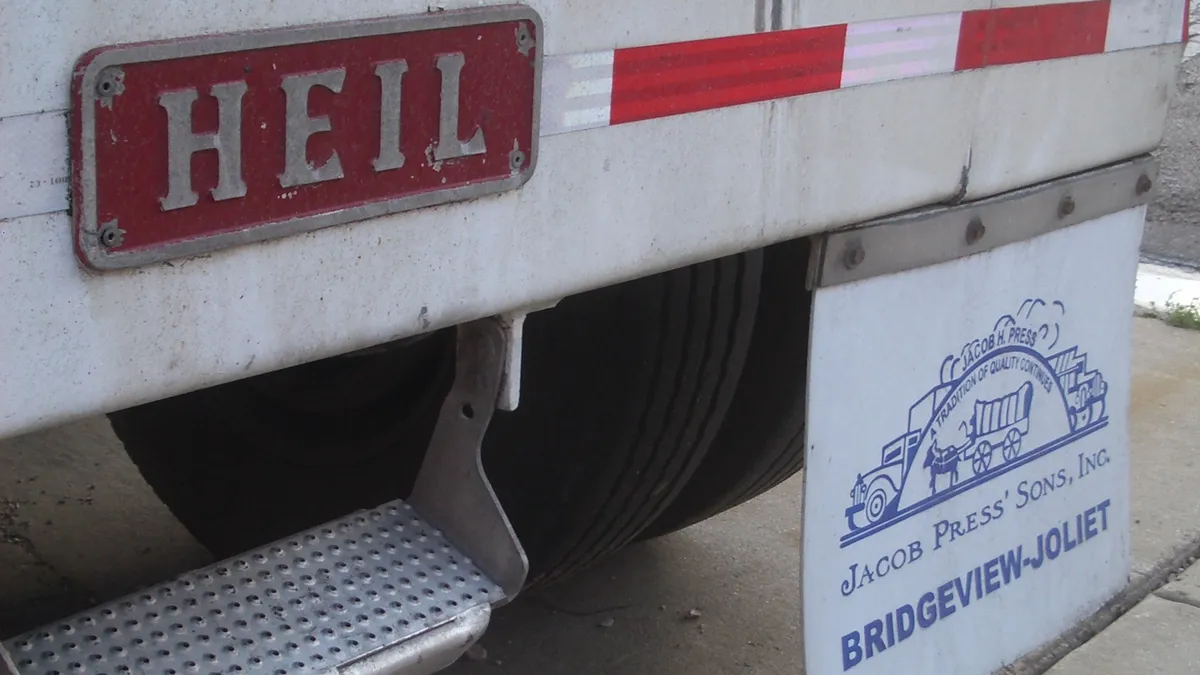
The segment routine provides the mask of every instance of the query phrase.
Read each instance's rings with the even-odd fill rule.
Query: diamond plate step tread
[[[344,518],[150,588],[2,643],[21,675],[229,675],[248,674],[297,675],[328,672],[397,645],[502,599],[502,591],[408,505],[398,501]]]

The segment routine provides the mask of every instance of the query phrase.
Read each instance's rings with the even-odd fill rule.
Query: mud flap
[[[1126,583],[1130,568],[1128,415],[1133,288],[1145,210],[1156,176],[1154,163],[1142,159],[986,200],[892,219],[828,235],[815,248],[802,568],[805,660],[808,675],[947,672],[968,675],[991,673],[1051,639],[1100,607]]]

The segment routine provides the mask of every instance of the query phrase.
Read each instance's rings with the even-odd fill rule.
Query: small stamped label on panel
[[[67,208],[70,179],[65,139],[67,131],[66,114],[58,112],[25,115],[0,119],[0,148],[4,148],[0,161],[0,220],[62,211]]]

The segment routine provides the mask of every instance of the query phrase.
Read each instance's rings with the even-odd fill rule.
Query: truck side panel
[[[1166,45],[1147,38],[1119,51],[927,75],[544,137],[537,172],[519,192],[346,225],[172,263],[101,275],[83,271],[73,257],[65,197],[49,212],[0,220],[0,285],[9,290],[0,317],[0,436],[201,388],[484,316],[536,305],[581,291],[919,206],[992,194],[1148,151],[1161,139],[1170,85],[1182,51],[1177,31]],[[78,0],[52,8],[33,4],[5,7],[5,41],[0,53],[0,86],[13,93],[0,101],[0,129],[35,115],[61,125],[71,64],[87,48],[106,43],[425,10],[425,3],[298,3],[284,15],[265,2],[168,3],[151,11],[129,2],[98,5]],[[867,14],[863,4],[812,3],[636,2],[584,3],[543,0],[532,4],[545,19],[547,59],[627,46],[754,33],[755,24],[778,13],[780,25],[908,16],[976,8],[979,2],[911,1],[888,7],[888,17]],[[0,176],[11,176],[27,155],[63,156],[66,137],[52,133],[29,140],[22,156],[0,156]],[[1115,0],[1113,5],[1153,26],[1183,25],[1170,3]]]

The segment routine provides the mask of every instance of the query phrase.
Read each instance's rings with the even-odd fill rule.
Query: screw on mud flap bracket
[[[1058,208],[1058,216],[1061,218],[1065,218],[1074,213],[1076,206],[1074,199],[1069,194],[1060,201]]]
[[[967,226],[965,233],[965,240],[968,245],[975,245],[983,238],[986,232],[986,228],[979,216],[975,216],[970,221]]]
[[[1137,180],[1135,189],[1138,196],[1144,195],[1150,191],[1154,185],[1148,174],[1142,173]]]
[[[865,259],[865,250],[860,242],[851,242],[847,247],[843,254],[843,264],[848,269],[854,269],[863,263]]]
[[[518,50],[523,56],[528,56],[535,45],[535,41],[529,30],[528,26],[525,22],[521,22],[516,29],[516,42]]]
[[[123,242],[125,231],[118,226],[118,221],[114,219],[104,223],[101,227],[98,233],[98,237],[102,245],[107,248],[113,248],[121,246]]]

